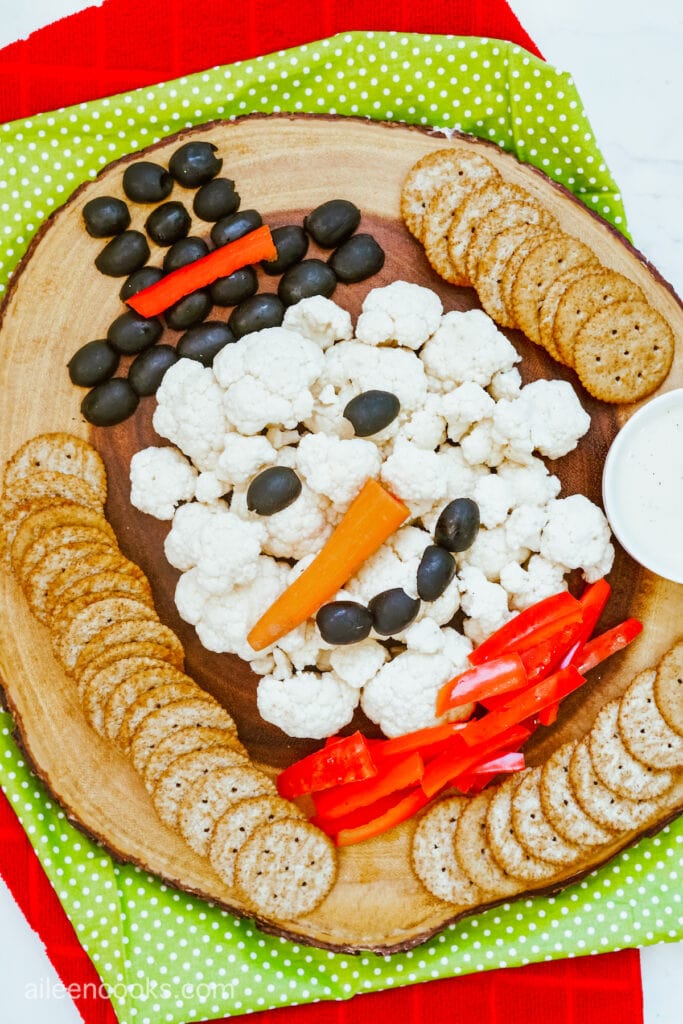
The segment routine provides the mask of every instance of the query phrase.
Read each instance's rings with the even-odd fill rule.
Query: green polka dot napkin
[[[324,999],[341,999],[359,993],[469,972],[682,938],[683,818],[615,859],[611,864],[556,897],[519,901],[467,919],[411,952],[387,956],[334,954],[263,935],[250,923],[170,888],[135,867],[115,863],[105,851],[73,828],[25,764],[14,741],[10,715],[0,711],[0,781],[85,948],[99,972],[122,1024],[172,1024]],[[254,112],[300,111],[367,116],[462,130],[496,142],[563,183],[595,210],[625,231],[624,214],[617,188],[602,159],[571,78],[511,44],[494,40],[351,32],[310,45],[3,126],[0,132],[0,286],[2,290],[40,223],[81,182],[96,175],[104,164],[189,125]]]

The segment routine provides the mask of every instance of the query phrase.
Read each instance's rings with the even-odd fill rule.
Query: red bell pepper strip
[[[532,729],[516,724],[509,728],[500,730],[498,734],[493,734],[475,748],[467,746],[462,740],[460,735],[456,737],[449,748],[425,766],[421,785],[423,790],[430,798],[452,782],[456,778],[468,772],[476,765],[480,763],[490,755],[501,750],[514,750],[523,744],[531,735]],[[485,721],[490,715],[479,721]]]
[[[537,715],[536,719],[539,725],[548,726],[552,724],[556,721],[559,710],[559,702],[556,702],[541,710]]]
[[[582,612],[580,603],[567,591],[561,591],[529,607],[510,620],[478,646],[468,657],[471,664],[478,665],[502,654],[513,652],[521,653],[553,635],[565,626],[581,620]]]
[[[643,627],[641,622],[634,618],[630,618],[589,641],[577,652],[572,661],[572,665],[581,673],[586,673],[608,657],[625,647],[642,632]]]
[[[525,758],[522,752],[508,752],[486,760],[480,764],[476,765],[468,772],[456,777],[453,781],[453,785],[461,792],[466,794],[483,788],[495,776],[502,773],[510,773],[523,770],[525,766]]]
[[[605,607],[611,593],[611,587],[605,578],[601,578],[586,587],[579,600],[582,607],[582,622],[575,641],[574,645],[562,660],[560,667],[565,667],[572,662],[573,657],[583,644],[587,642],[595,628]]]
[[[277,258],[277,252],[268,226],[262,226],[234,241],[216,249],[204,256],[171,272],[157,282],[126,299],[128,305],[143,317],[152,317],[158,315],[185,296],[212,283],[219,278],[226,276],[241,268],[264,260],[271,261]]]
[[[462,721],[452,723],[448,722],[433,726],[427,727],[390,739],[379,742],[373,753],[382,757],[390,757],[415,751],[419,752],[425,761],[439,752],[445,742],[449,740],[464,728],[466,723]]]
[[[340,829],[353,828],[365,824],[390,809],[404,796],[416,788],[412,786],[404,790],[393,792],[366,806],[362,807],[343,816],[335,818],[317,814],[310,818],[311,823],[333,837]]]
[[[373,838],[386,832],[405,821],[427,804],[428,798],[420,787],[399,798],[393,806],[365,824],[350,828],[345,828],[338,831],[334,838],[337,846],[347,846]]]
[[[522,691],[517,697],[512,698],[506,708],[490,712],[480,719],[469,723],[458,738],[475,748],[516,724],[537,716],[540,711],[562,699],[585,682],[584,678],[573,665],[559,670],[551,676]]]
[[[528,681],[520,655],[512,653],[498,657],[468,670],[445,683],[438,692],[436,704],[436,715],[440,716],[450,709],[472,702],[476,702],[498,694],[518,689]]]
[[[365,737],[358,731],[348,737],[338,738],[321,749],[296,762],[281,772],[277,779],[278,793],[287,799],[349,783],[367,779],[377,775],[377,768]]]
[[[576,648],[577,641],[583,634],[583,621],[571,623],[562,627],[552,636],[530,648],[522,652],[520,656],[530,683],[543,678],[563,666],[563,661],[569,652]]]
[[[317,814],[324,818],[339,818],[361,807],[366,806],[387,795],[406,788],[420,782],[424,771],[424,763],[419,753],[413,752],[402,757],[387,759],[375,777],[357,782],[350,782],[342,786],[313,795]]]

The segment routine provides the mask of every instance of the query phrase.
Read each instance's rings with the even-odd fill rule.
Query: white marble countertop
[[[680,52],[683,41],[683,2],[674,0],[574,0],[560,8],[549,0],[509,0],[510,5],[547,60],[572,72],[599,143],[623,195],[633,240],[678,292],[683,295],[683,63]],[[0,879],[0,998],[3,1010],[2,1018],[15,1024],[79,1024],[81,1018],[49,962],[38,937],[31,931],[4,884]],[[683,963],[683,943],[648,948],[641,952],[645,1024],[680,1024]],[[0,48],[57,18],[94,4],[81,0],[34,0],[29,4],[4,4],[0,26]],[[26,997],[38,987],[50,996],[34,1000]]]

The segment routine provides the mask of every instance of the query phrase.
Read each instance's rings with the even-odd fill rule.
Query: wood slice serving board
[[[274,771],[317,746],[288,738],[259,718],[255,701],[256,677],[234,656],[208,654],[174,610],[173,593],[177,573],[164,561],[163,542],[168,526],[138,512],[129,503],[128,465],[133,452],[159,441],[150,424],[155,399],[145,398],[133,419],[108,430],[90,428],[78,412],[83,392],[70,384],[65,363],[84,342],[105,336],[109,323],[124,310],[118,295],[121,282],[97,273],[93,260],[104,244],[85,233],[80,212],[87,201],[98,195],[122,195],[122,170],[134,155],[107,167],[95,181],[86,184],[43,226],[12,281],[0,325],[0,459],[4,462],[27,438],[44,431],[70,431],[92,440],[107,462],[110,493],[106,510],[124,552],[144,568],[152,583],[159,615],[185,642],[188,672],[229,709],[254,760]],[[421,248],[399,222],[399,193],[406,171],[425,153],[448,146],[479,150],[496,165],[504,178],[527,189],[555,215],[563,229],[590,244],[602,262],[634,280],[679,336],[683,336],[683,310],[677,297],[641,255],[560,186],[492,145],[456,135],[448,139],[427,130],[346,118],[255,116],[232,122],[216,122],[165,140],[149,150],[153,160],[166,164],[180,140],[204,139],[213,143],[224,160],[223,173],[235,179],[244,209],[256,207],[271,226],[296,222],[319,203],[336,196],[352,200],[364,211],[361,227],[376,236],[388,255],[382,273],[364,284],[337,287],[334,298],[356,317],[368,289],[402,278],[438,291],[447,310],[477,307],[475,292],[447,285],[432,272]],[[92,731],[82,715],[74,688],[53,657],[46,630],[31,617],[22,594],[6,570],[0,588],[0,675],[24,745],[33,765],[74,822],[104,843],[116,856],[138,864],[173,884],[243,913],[237,895],[222,884],[208,864],[157,819],[148,794],[126,759]],[[409,868],[409,848],[414,824],[409,822],[380,838],[340,851],[340,874],[331,894],[317,910],[299,921],[261,923],[264,928],[332,949],[388,951],[415,946],[465,911],[428,895]],[[656,663],[678,634],[683,606],[683,588],[646,572],[617,547],[609,624],[631,614],[642,618],[646,629],[637,643],[593,672],[585,688],[564,703],[556,725],[537,734],[528,745],[528,763],[539,764],[562,742],[585,734],[600,706],[623,692],[637,670]],[[593,421],[588,435],[555,467],[566,494],[579,491],[599,503],[603,459],[614,435],[633,409],[609,407],[586,396],[575,377],[517,332],[507,332],[521,354],[523,379],[560,377],[571,380]],[[571,871],[572,878],[584,874],[638,837],[632,832]],[[674,367],[662,390],[683,385],[683,346],[679,345]],[[134,227],[141,229],[150,209],[130,204]],[[683,785],[666,818],[683,810]],[[543,891],[558,889],[570,881],[568,872]],[[171,197],[187,201],[189,193],[177,187]],[[196,221],[190,233],[206,233],[207,225]],[[162,341],[173,344],[178,335],[168,330]],[[151,262],[161,263],[162,250],[154,248]],[[273,290],[273,279],[263,279],[262,290]],[[211,318],[226,317],[217,308]]]

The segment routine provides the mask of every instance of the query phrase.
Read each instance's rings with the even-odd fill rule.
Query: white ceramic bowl
[[[605,462],[602,483],[604,507],[613,532],[626,551],[638,562],[660,576],[677,583],[683,583],[683,389],[677,389],[657,397],[638,410],[626,423],[613,442]]]

